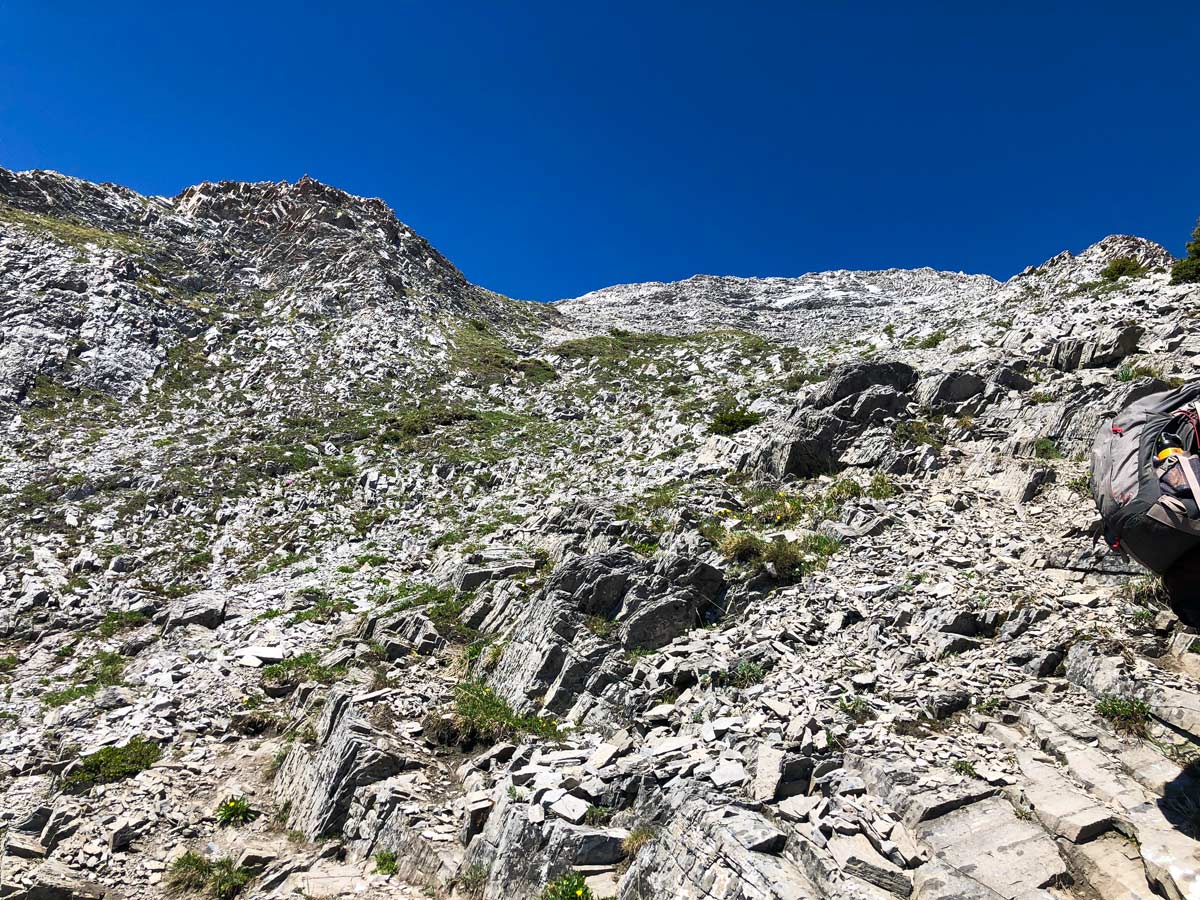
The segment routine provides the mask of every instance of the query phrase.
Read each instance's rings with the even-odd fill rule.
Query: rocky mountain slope
[[[0,173],[0,637],[3,896],[35,898],[201,896],[856,898],[1200,898],[1200,656],[1149,580],[1093,539],[1084,455],[1099,417],[1175,380],[1198,377],[1197,288],[1169,285],[1163,247],[1124,235],[1054,258],[1007,281],[935,272],[819,273],[796,279],[695,278],[673,285],[621,286],[543,308],[477,288],[384,206],[305,179],[293,184],[204,184],[164,199],[48,173]],[[1118,257],[1137,258],[1145,273],[1105,282],[1100,271]]]

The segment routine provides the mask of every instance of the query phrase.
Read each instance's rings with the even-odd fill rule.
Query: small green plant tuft
[[[759,661],[748,659],[741,659],[724,672],[719,671],[713,674],[712,680],[715,685],[727,685],[738,688],[746,688],[761,683],[766,676],[766,668]]]
[[[945,446],[947,435],[945,428],[940,425],[930,423],[920,420],[907,420],[897,422],[893,427],[893,437],[896,443],[902,447],[930,446],[935,450],[940,450]]]
[[[205,857],[193,850],[188,850],[173,861],[168,869],[167,876],[168,883],[177,890],[189,892],[198,892],[207,884],[212,868],[212,863]]]
[[[1145,273],[1146,268],[1133,257],[1117,257],[1110,261],[1100,274],[1102,280],[1108,282],[1115,282],[1123,277],[1137,277]]]
[[[1036,440],[1033,445],[1033,454],[1036,459],[1047,460],[1058,459],[1062,458],[1062,454],[1056,442],[1052,439],[1047,437],[1043,437]]]
[[[921,349],[932,349],[937,347],[948,338],[947,332],[943,328],[938,328],[933,332],[917,342],[916,346]]]
[[[79,764],[68,772],[64,780],[64,790],[70,793],[80,793],[95,785],[116,782],[133,776],[153,765],[161,756],[161,748],[156,744],[139,736],[133,738],[123,747],[107,747],[81,758]]]
[[[545,738],[557,738],[560,734],[557,721],[553,719],[519,715],[484,683],[479,681],[469,681],[455,685],[453,711],[448,715],[431,714],[426,720],[426,732],[435,742],[467,748],[486,743],[495,743],[520,734],[528,734]]]
[[[304,681],[313,681],[321,683],[331,683],[346,673],[344,667],[329,667],[321,665],[319,661],[320,657],[316,652],[308,652],[265,667],[261,671],[262,684],[269,686],[278,686],[294,684]]]
[[[602,827],[608,825],[616,811],[615,809],[609,807],[598,805],[590,805],[585,814],[585,823],[590,826],[595,827]]]
[[[763,418],[762,414],[752,412],[737,406],[732,403],[726,403],[719,407],[714,414],[710,427],[711,433],[718,435],[729,436],[740,432],[760,423]]]
[[[585,877],[581,874],[576,872],[570,872],[556,879],[545,886],[539,896],[539,900],[595,900],[594,895],[586,883]]]
[[[479,864],[474,864],[466,869],[458,878],[455,886],[458,892],[473,900],[482,897],[486,884],[488,873],[488,869]]]
[[[1187,257],[1174,263],[1171,272],[1171,284],[1200,283],[1200,219],[1196,225],[1191,234],[1191,239],[1186,246]]]
[[[872,477],[866,492],[868,497],[879,500],[889,499],[897,494],[897,489],[888,475],[883,472],[876,472]]]
[[[953,762],[951,766],[952,770],[959,775],[971,777],[978,777],[976,770],[972,762],[960,759]]]
[[[104,637],[112,637],[119,632],[139,627],[149,621],[143,613],[135,611],[118,611],[110,610],[101,621],[97,627],[97,631]]]
[[[260,813],[252,808],[247,798],[243,796],[230,796],[221,802],[216,811],[215,815],[220,826],[239,826],[247,824],[258,818]]]
[[[618,626],[615,622],[602,616],[596,615],[586,617],[584,624],[586,628],[595,635],[602,637],[611,637],[616,631]]]
[[[1138,736],[1146,736],[1150,715],[1149,705],[1140,700],[1120,697],[1113,695],[1105,695],[1096,704],[1095,708],[1098,715],[1110,722],[1117,731]]]
[[[657,828],[651,824],[643,823],[634,827],[622,842],[622,849],[627,857],[634,857],[642,848],[650,843],[657,836]]]
[[[247,869],[238,867],[232,857],[223,857],[212,863],[208,881],[208,887],[215,900],[233,900],[252,879],[252,875]]]
[[[396,873],[398,867],[397,862],[397,857],[394,851],[388,850],[382,850],[375,853],[374,858],[374,863],[376,871],[385,875],[391,875]]]
[[[838,708],[856,722],[861,723],[874,718],[874,713],[867,701],[860,696],[847,693],[838,700]]]

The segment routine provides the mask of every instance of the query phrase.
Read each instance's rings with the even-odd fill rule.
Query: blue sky
[[[1200,128],[1195,85],[1200,13],[1194,3],[748,3],[301,3],[0,3],[0,166],[51,169],[167,195],[203,179],[293,180],[306,173],[360,195],[380,196],[478,283],[515,297],[552,300],[620,282],[677,279],[694,274],[791,275],[821,269],[928,265],[1006,277],[1065,248],[1077,250],[1111,232],[1137,233],[1161,241],[1178,255],[1200,210]]]

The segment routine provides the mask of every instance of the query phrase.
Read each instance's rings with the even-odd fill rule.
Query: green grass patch
[[[893,438],[899,446],[904,447],[930,446],[935,450],[940,450],[945,446],[948,436],[944,427],[938,424],[930,423],[920,420],[906,420],[895,423],[893,427]]]
[[[716,435],[729,436],[743,431],[760,423],[764,419],[762,414],[749,411],[732,403],[725,403],[714,412],[710,426],[710,432]]]
[[[149,252],[149,245],[141,238],[133,235],[101,229],[67,217],[59,217],[27,212],[0,202],[0,221],[18,225],[31,232],[46,236],[64,245],[77,249],[83,249],[89,244],[104,248],[118,250],[137,256],[142,256]]]
[[[163,754],[158,745],[139,736],[133,738],[123,747],[106,747],[92,754],[82,757],[79,764],[66,774],[63,784],[67,793],[79,793],[99,784],[107,784],[127,779],[152,766]]]
[[[240,894],[253,877],[247,869],[238,867],[231,856],[210,860],[195,851],[189,850],[175,860],[167,870],[167,884],[176,891],[196,893],[203,891],[216,900],[232,900]]]
[[[345,612],[352,612],[355,606],[351,601],[344,599],[335,599],[326,592],[320,589],[309,588],[300,592],[301,596],[311,601],[311,605],[305,609],[294,614],[288,621],[289,626],[307,622],[314,622],[323,624],[332,621]]]
[[[1052,438],[1044,437],[1036,440],[1033,445],[1033,454],[1036,459],[1047,460],[1060,459],[1063,455],[1056,442]]]
[[[528,735],[556,740],[560,734],[557,721],[553,719],[517,715],[507,703],[482,682],[470,681],[455,685],[452,711],[448,717],[435,715],[426,720],[426,733],[437,743],[468,748],[483,744],[491,744],[520,735]]]
[[[1108,721],[1116,731],[1145,737],[1150,717],[1150,710],[1147,704],[1140,700],[1120,697],[1113,695],[1105,695],[1096,703],[1095,710],[1098,715]]]
[[[148,617],[141,612],[133,611],[116,611],[110,610],[97,626],[98,633],[107,638],[112,637],[120,632],[140,627],[149,621]]]
[[[265,667],[261,671],[261,679],[264,684],[277,686],[308,681],[323,683],[331,683],[346,674],[345,666],[326,667],[320,664],[320,654],[310,651]]]
[[[587,885],[584,875],[576,872],[570,872],[557,878],[545,886],[539,895],[538,900],[595,900],[594,894]]]
[[[82,697],[90,697],[97,693],[101,688],[121,685],[125,660],[119,653],[110,651],[100,651],[80,663],[77,667],[73,677],[77,679],[77,684],[42,695],[43,704],[50,708],[60,707]]]

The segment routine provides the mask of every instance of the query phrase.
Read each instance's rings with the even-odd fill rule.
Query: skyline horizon
[[[987,277],[1003,285],[1028,269],[1045,263],[1064,252],[1077,256],[1108,238],[1129,237],[1157,244],[1177,259],[1183,257],[1172,252],[1170,245],[1132,232],[1113,232],[1101,236],[1079,248],[1063,247],[1058,252],[1037,261],[1030,262],[1005,277],[991,272],[937,267],[932,265],[888,266],[865,268],[818,268],[792,273],[745,274],[737,272],[696,271],[689,275],[669,279],[651,278],[638,281],[612,281],[571,296],[545,298],[525,297],[497,292],[512,299],[545,304],[577,299],[617,287],[650,284],[673,284],[704,277],[762,280],[775,279],[796,280],[812,275],[843,272],[858,273],[879,273],[891,271],[918,271],[923,270],[974,277]],[[492,290],[487,284],[471,278],[455,259],[455,255],[440,246],[408,221],[392,201],[381,195],[358,194],[306,173],[294,179],[260,179],[253,181],[227,178],[204,179],[186,184],[173,193],[147,193],[129,185],[109,180],[95,180],[50,168],[14,169],[0,163],[0,167],[18,174],[40,171],[99,185],[109,184],[131,190],[145,197],[174,199],[190,188],[205,184],[233,183],[252,184],[295,184],[307,178],[361,200],[378,200],[386,204],[396,219],[427,241],[473,284]]]

